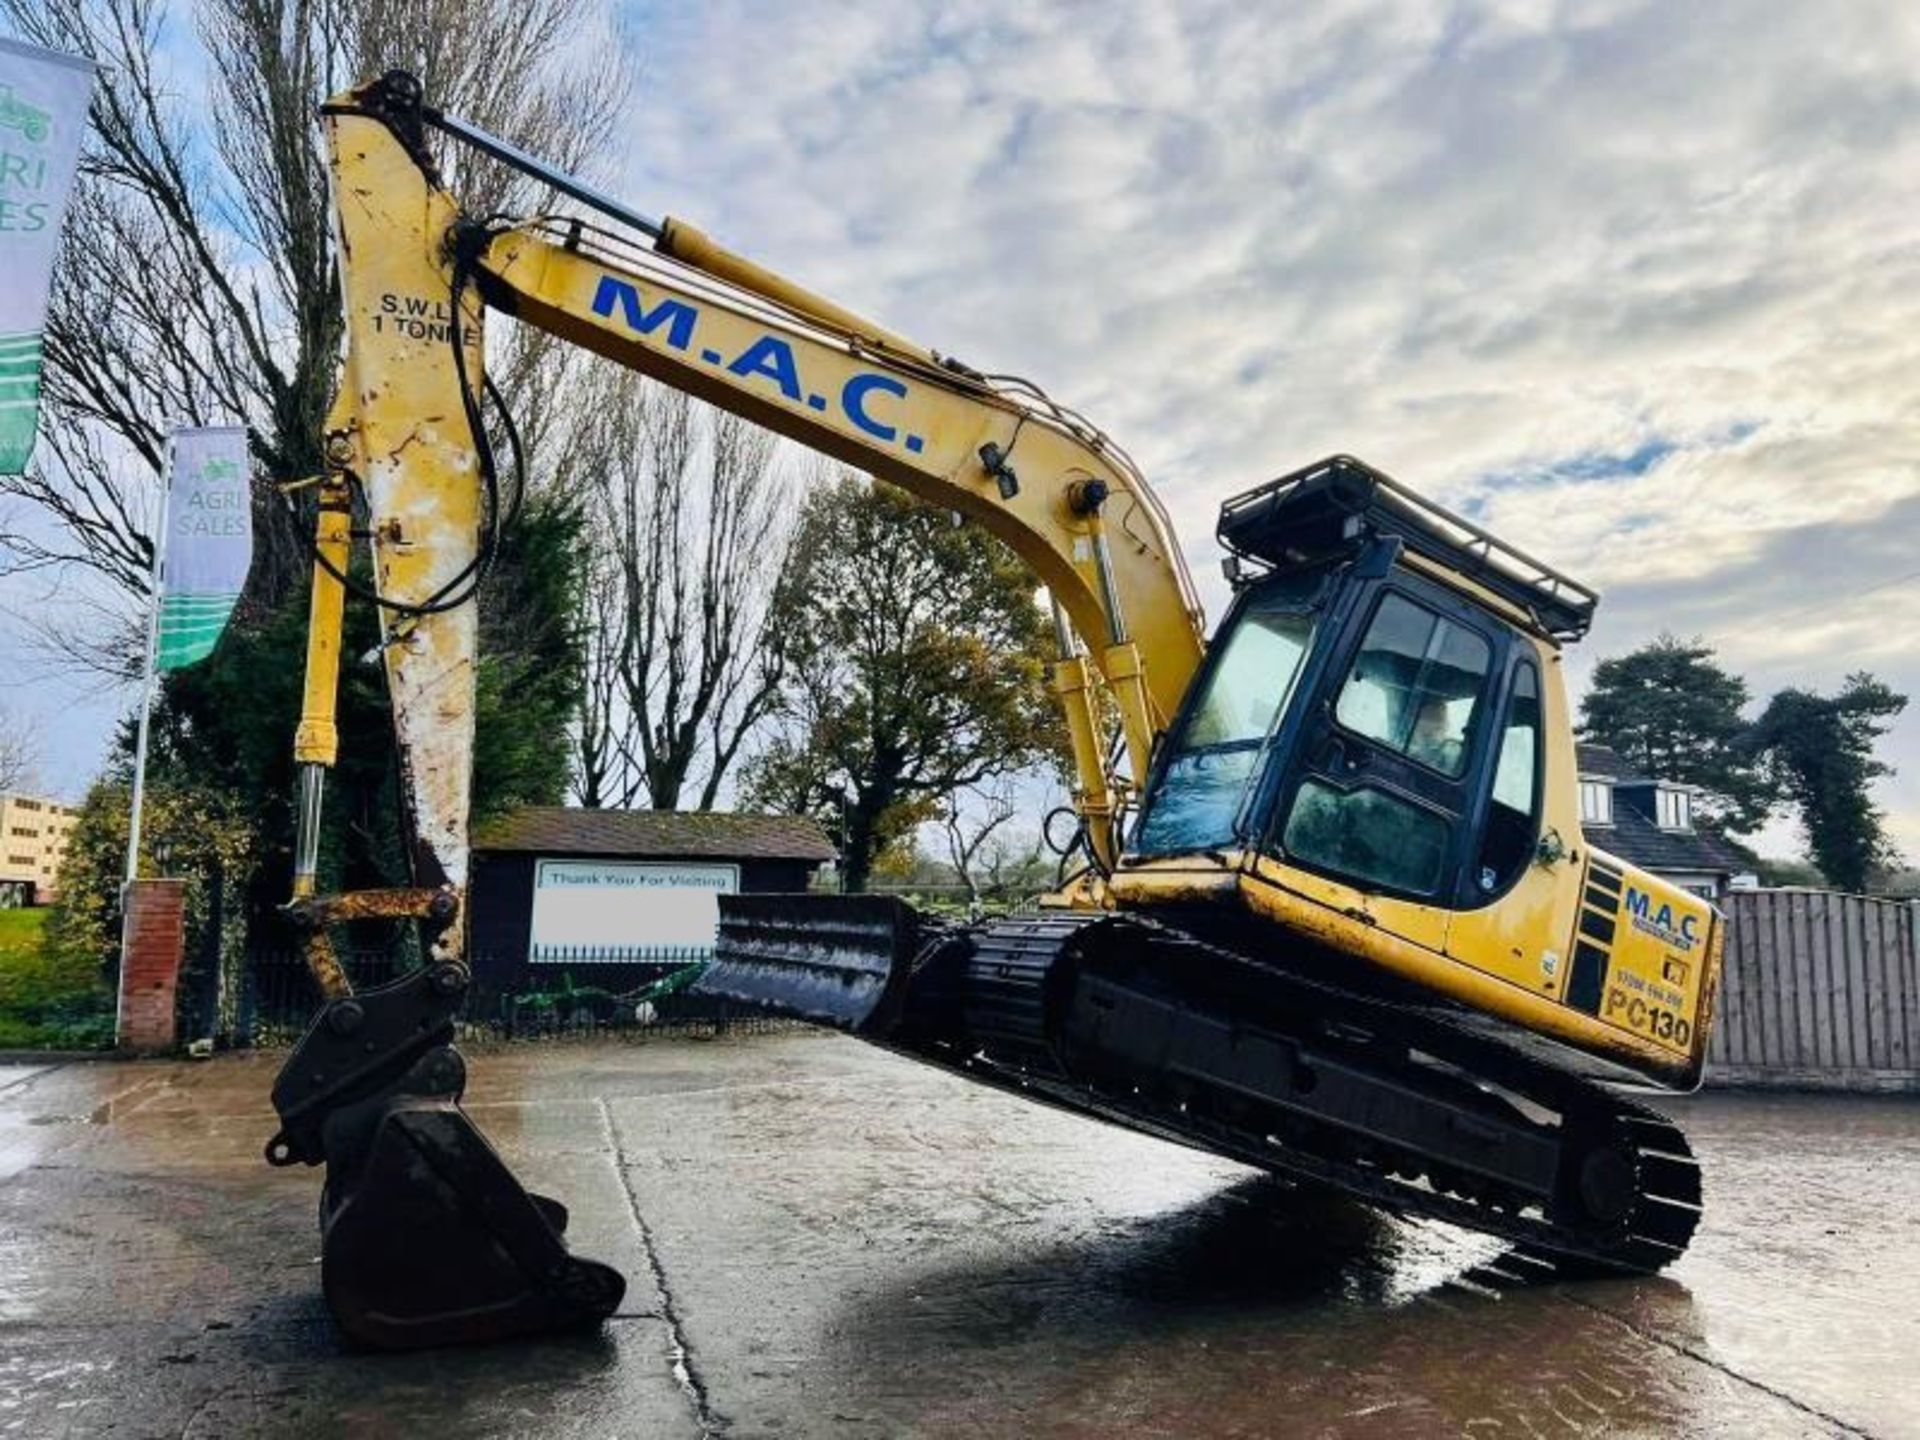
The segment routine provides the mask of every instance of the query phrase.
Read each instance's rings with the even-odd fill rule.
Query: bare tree
[[[160,0],[0,0],[0,12],[25,39],[91,56],[103,65],[46,329],[42,447],[28,475],[0,480],[0,489],[46,521],[0,533],[0,570],[79,565],[131,597],[144,598],[152,555],[151,498],[169,425],[241,420],[249,425],[259,475],[252,603],[277,603],[303,574],[305,546],[272,486],[316,472],[341,330],[325,161],[316,116],[320,101],[347,83],[399,65],[419,73],[435,100],[561,164],[577,167],[608,136],[628,78],[599,45],[590,63],[567,63],[606,22],[602,0],[200,0],[194,11],[209,73],[197,88],[218,103],[193,105],[162,59]],[[453,167],[460,192],[486,210],[541,203],[531,183],[477,157]],[[499,366],[510,382],[536,370],[537,353],[509,343]]]
[[[587,457],[572,462],[591,487],[598,574],[590,622],[588,695],[579,730],[575,793],[583,804],[630,804],[642,798],[655,809],[712,809],[748,737],[768,714],[784,674],[784,650],[768,627],[771,597],[792,539],[787,479],[773,435],[686,396],[624,374],[606,373],[597,385]]]
[[[621,680],[624,597],[621,568],[607,545],[596,543],[588,563],[586,602],[581,620],[584,633],[584,681],[572,768],[573,796],[583,808],[631,807],[640,791],[640,772],[627,760],[632,751],[631,727],[623,705]]]
[[[27,723],[5,708],[0,708],[0,793],[15,791],[31,782],[38,766],[39,750],[37,740]]]
[[[1025,900],[1054,887],[1058,869],[1057,858],[1049,854],[1043,833],[1037,829],[1028,834],[1022,842],[1016,842],[1004,832],[995,836],[987,848],[980,868],[983,892],[997,897]]]
[[[1018,813],[1011,780],[1003,776],[990,791],[976,786],[963,787],[945,797],[941,820],[949,861],[967,894],[970,909],[977,909],[982,898],[983,864],[992,858],[988,842]]]

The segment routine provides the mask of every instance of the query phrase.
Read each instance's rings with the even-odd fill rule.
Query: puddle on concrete
[[[1911,1358],[1920,1351],[1919,1107],[1910,1100],[1755,1100],[1711,1095],[1675,1104],[1706,1169],[1707,1221],[1670,1279],[1502,1287],[1481,1280],[1498,1243],[1304,1194],[1215,1160],[1031,1107],[849,1043],[808,1036],[719,1045],[531,1047],[486,1057],[484,1123],[520,1173],[566,1195],[581,1247],[644,1277],[630,1203],[642,1209],[685,1334],[643,1305],[595,1338],[482,1351],[374,1358],[345,1353],[327,1325],[314,1263],[314,1177],[262,1166],[271,1059],[164,1068],[73,1067],[0,1103],[0,1401],[0,1433],[71,1433],[75,1405],[139,1433],[394,1433],[419,1429],[596,1435],[694,1433],[696,1420],[672,1374],[677,1344],[738,1436],[1436,1436],[1920,1434]],[[610,1114],[629,1162],[610,1158],[600,1114]],[[62,1370],[76,1356],[119,1368]]]
[[[1012,1411],[1036,1418],[1036,1432],[1185,1434],[1354,1433],[1390,1435],[1519,1430],[1562,1413],[1573,1428],[1632,1434],[1686,1431],[1713,1418],[1696,1408],[1701,1367],[1681,1352],[1697,1331],[1687,1290],[1667,1280],[1489,1289],[1472,1277],[1501,1247],[1442,1227],[1396,1222],[1344,1199],[1297,1193],[1270,1179],[1251,1179],[1189,1205],[1100,1234],[998,1261],[983,1258],[916,1271],[846,1307],[835,1318],[836,1352],[855,1388],[898,1404],[917,1357],[940,1355],[944,1398],[928,1399],[924,1421],[933,1432],[995,1426]],[[1673,1350],[1646,1344],[1647,1328],[1673,1340]]]

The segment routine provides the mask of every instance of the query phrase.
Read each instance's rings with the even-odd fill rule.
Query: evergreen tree
[[[481,598],[473,801],[476,818],[524,803],[558,804],[564,799],[570,750],[567,732],[578,707],[582,646],[578,618],[583,553],[578,509],[547,496],[534,496],[507,535]],[[155,709],[148,770],[150,782],[206,792],[210,802],[247,816],[252,838],[247,869],[232,875],[254,920],[269,925],[287,895],[292,855],[294,774],[292,739],[301,708],[303,673],[298,662],[307,621],[307,598],[303,588],[258,625],[233,628],[207,662],[173,673]],[[321,856],[323,889],[375,887],[406,883],[391,715],[378,650],[378,621],[370,603],[348,602],[338,703],[339,758],[328,778]],[[131,726],[121,741],[120,772],[130,774]]]
[[[1581,708],[1581,738],[1609,746],[1647,776],[1699,786],[1705,816],[1731,833],[1750,833],[1763,825],[1778,795],[1767,774],[1745,742],[1749,724],[1740,715],[1750,696],[1745,682],[1719,665],[1711,648],[1699,640],[1684,642],[1666,634],[1638,650],[1599,662]]]
[[[1752,732],[1751,749],[1764,758],[1782,790],[1797,804],[1812,859],[1830,884],[1847,891],[1864,891],[1873,870],[1898,864],[1880,809],[1873,804],[1869,791],[1872,780],[1892,773],[1891,767],[1874,758],[1873,750],[1892,718],[1903,710],[1908,700],[1868,673],[1851,674],[1838,694],[1827,698],[1795,687],[1776,693]]]
[[[584,681],[585,640],[582,613],[587,555],[584,518],[576,504],[540,495],[529,501],[514,528],[504,534],[497,566],[482,593],[472,805],[477,820],[519,805],[559,805],[566,799],[572,755],[569,731],[579,712]]]

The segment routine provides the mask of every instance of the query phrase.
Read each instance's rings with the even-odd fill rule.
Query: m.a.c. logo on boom
[[[637,285],[613,276],[600,276],[591,305],[593,313],[607,319],[617,318],[634,334],[647,337],[664,330],[660,343],[743,380],[761,379],[774,385],[786,400],[816,412],[829,411],[830,398],[803,385],[795,350],[787,338],[764,332],[733,357],[714,349],[695,347],[695,334],[702,314],[699,308],[681,299],[665,297],[649,308]],[[921,435],[903,432],[871,409],[877,395],[905,399],[910,391],[906,383],[885,373],[857,371],[840,386],[837,411],[857,430],[875,440],[903,446],[909,453],[920,454],[925,442]]]

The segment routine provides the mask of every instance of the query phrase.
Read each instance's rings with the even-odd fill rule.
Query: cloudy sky
[[[801,5],[692,0],[630,7],[641,78],[614,185],[644,210],[683,214],[735,246],[940,349],[987,368],[1024,372],[1099,421],[1129,448],[1166,496],[1215,611],[1213,516],[1223,496],[1334,450],[1354,451],[1604,589],[1601,619],[1573,671],[1665,631],[1709,639],[1761,697],[1788,683],[1826,689],[1861,667],[1920,697],[1920,7],[1902,3],[1418,3],[985,0]],[[1920,702],[1884,751],[1904,772],[1880,790],[1908,855],[1920,857]],[[27,703],[102,718],[63,731],[52,774],[72,787],[97,763],[108,705],[73,712],[58,685],[40,683]]]

